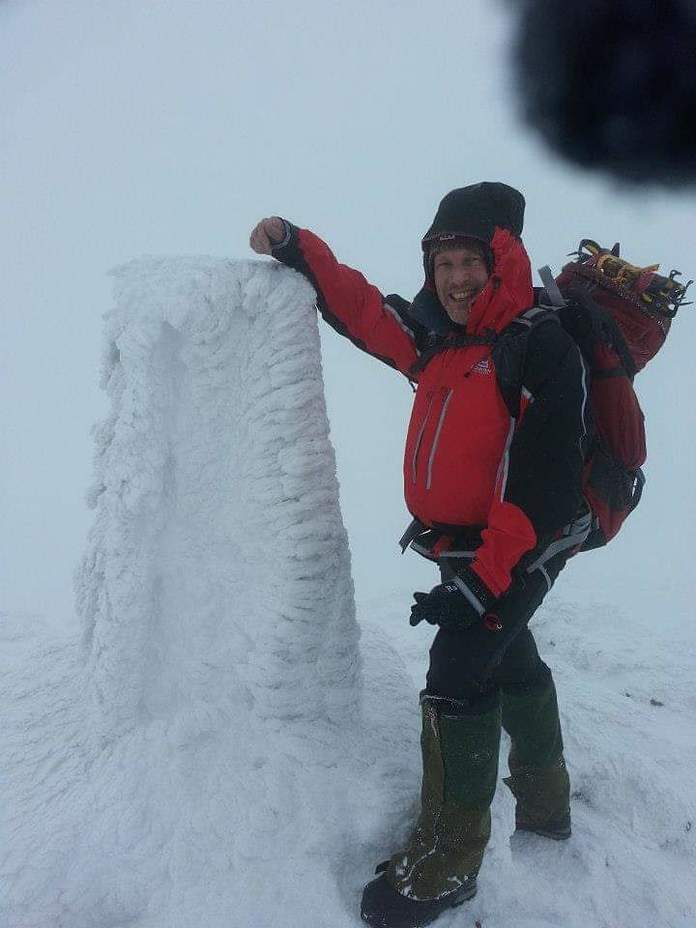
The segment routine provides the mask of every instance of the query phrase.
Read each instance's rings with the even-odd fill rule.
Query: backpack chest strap
[[[496,343],[498,336],[493,330],[489,330],[481,335],[433,335],[418,359],[409,370],[411,374],[416,375],[421,372],[434,357],[443,352],[451,349],[466,348],[476,346],[492,346]]]

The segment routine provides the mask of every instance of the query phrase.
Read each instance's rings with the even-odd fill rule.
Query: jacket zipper
[[[451,387],[445,395],[440,414],[431,449],[428,461],[426,484],[426,490],[430,489],[432,481],[432,469],[435,455],[441,432],[449,403],[453,392]]]
[[[420,448],[422,442],[423,436],[434,401],[434,393],[430,398],[425,415],[416,439],[412,460],[412,480],[415,485],[416,482],[416,468],[417,458]]]

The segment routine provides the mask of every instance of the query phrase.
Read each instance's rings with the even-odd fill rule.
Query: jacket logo
[[[472,373],[484,374],[485,375],[490,374],[492,370],[490,362],[488,358],[485,358],[478,361],[472,368]]]

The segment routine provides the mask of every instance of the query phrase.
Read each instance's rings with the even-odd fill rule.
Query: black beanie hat
[[[523,195],[514,188],[500,182],[483,182],[452,190],[441,201],[432,224],[422,241],[423,252],[427,256],[434,243],[465,237],[478,239],[490,246],[496,227],[506,228],[516,236],[520,236],[523,226],[525,203]]]
[[[441,201],[432,224],[422,241],[423,256],[426,284],[415,297],[409,310],[412,317],[431,331],[446,333],[458,327],[447,316],[434,292],[431,253],[436,245],[463,244],[465,239],[476,239],[482,243],[486,254],[489,273],[493,271],[493,259],[491,243],[497,227],[503,227],[519,238],[523,227],[525,203],[523,195],[514,188],[500,182],[483,182],[452,190]]]

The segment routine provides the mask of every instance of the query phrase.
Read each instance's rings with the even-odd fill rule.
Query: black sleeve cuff
[[[460,592],[479,615],[484,616],[493,606],[497,598],[471,568],[465,567],[451,581],[456,585]]]
[[[284,225],[284,236],[282,240],[272,246],[272,256],[278,258],[281,256],[276,252],[280,252],[289,245],[297,229],[293,224],[281,217],[278,218],[281,218]]]

